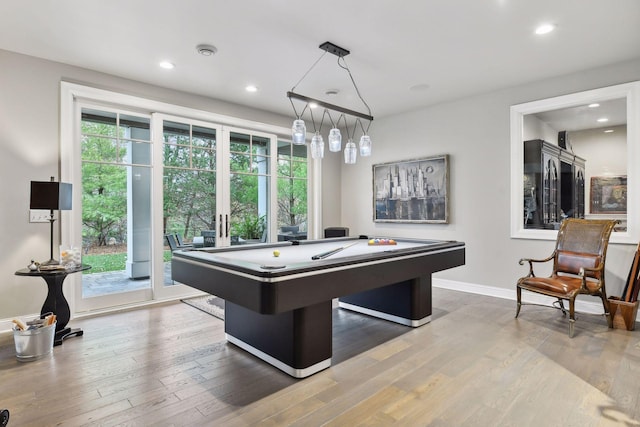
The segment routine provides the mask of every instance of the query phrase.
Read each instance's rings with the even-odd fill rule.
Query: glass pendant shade
[[[371,154],[372,142],[369,136],[367,135],[363,135],[360,139],[359,145],[360,149],[360,155],[364,157],[365,156],[370,156]]]
[[[317,159],[322,159],[324,156],[324,142],[323,138],[318,131],[312,138],[311,143],[311,152],[312,158]]]
[[[332,128],[329,133],[328,137],[329,149],[332,152],[337,152],[341,151],[341,139],[342,141],[340,129],[336,128]]]
[[[357,150],[355,143],[350,138],[345,147],[344,154],[345,164],[356,164]]]
[[[306,130],[306,126],[304,120],[297,119],[293,121],[292,130],[292,143],[298,145],[305,145]]]

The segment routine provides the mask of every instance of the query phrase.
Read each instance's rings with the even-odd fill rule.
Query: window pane
[[[113,113],[101,111],[83,109],[82,114],[81,132],[84,134],[98,135],[115,137],[117,134],[116,120],[117,114]]]
[[[293,161],[292,166],[291,176],[297,178],[301,178],[306,179],[307,175],[307,165],[306,161],[304,162],[297,162]]]
[[[187,168],[190,166],[189,152],[189,148],[184,146],[179,145],[175,145],[165,144],[164,149],[164,166],[182,167]]]
[[[278,159],[278,164],[278,173],[277,171],[279,177],[283,176],[286,177],[290,177],[291,175],[291,162],[287,160]]]
[[[305,224],[306,230],[307,210],[307,180],[280,178],[278,180],[278,227],[285,226]]]
[[[190,129],[189,125],[173,122],[165,121],[163,130],[164,134],[164,141],[168,143],[184,145],[190,145]]]
[[[233,152],[248,153],[250,149],[251,139],[250,135],[235,132],[231,132],[230,137],[230,150]]]
[[[269,155],[269,145],[270,141],[268,138],[262,137],[254,136],[252,140],[252,154]]]
[[[120,142],[119,155],[122,163],[145,165],[151,165],[151,144],[137,141],[124,140]]]
[[[117,162],[117,140],[114,139],[83,135],[81,143],[82,159],[85,160],[108,162]]]
[[[195,236],[204,237],[204,246],[215,246],[216,226],[216,140],[216,130],[206,127],[174,122],[164,121],[164,225],[165,233],[176,233],[181,235],[186,242],[192,242]]]
[[[233,172],[250,172],[250,156],[236,153],[231,153],[230,170]]]
[[[211,129],[203,127],[197,126],[193,126],[192,133],[192,145],[199,147],[204,147],[212,149],[216,149],[216,133],[215,129]]]
[[[269,163],[268,165],[269,158],[264,156],[254,156],[253,158],[252,171],[253,173],[264,174],[268,174],[269,170]]]
[[[308,156],[307,150],[307,146],[305,145],[295,145],[291,144],[292,151],[292,156],[297,159],[306,161],[306,160]]]
[[[202,231],[215,230],[215,212],[216,204],[215,191],[216,181],[214,172],[164,168],[164,215],[167,233],[179,233],[190,241],[195,236],[200,236]]]
[[[216,154],[214,150],[206,149],[192,148],[192,167],[197,169],[201,169],[214,170],[216,166]]]
[[[149,140],[150,136],[150,120],[147,118],[140,117],[128,115],[121,115],[119,119],[120,127],[128,129],[128,132],[131,138],[138,139]]]

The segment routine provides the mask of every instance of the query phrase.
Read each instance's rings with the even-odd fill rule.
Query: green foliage
[[[205,230],[216,230],[217,151],[215,130],[195,127],[188,128],[176,123],[164,130],[163,159],[163,205],[164,233],[178,233],[189,239]],[[83,239],[87,245],[106,245],[112,236],[119,242],[125,242],[127,237],[127,183],[129,166],[121,165],[129,147],[119,139],[129,134],[127,128],[108,121],[101,123],[83,119],[82,126],[82,185]],[[269,186],[269,161],[268,152],[269,139],[232,131],[229,160],[230,174],[227,178],[230,188],[230,216],[232,234],[248,239],[261,239],[266,226],[266,190]],[[293,148],[290,144],[279,142],[278,155],[277,226],[306,223],[307,215],[307,166],[306,151],[299,147]]]
[[[163,149],[164,177],[164,201],[163,212],[165,232],[177,232],[186,237],[191,237],[197,234],[202,230],[210,230],[215,229],[216,197],[216,138],[215,131],[210,129],[192,127],[191,134],[185,130],[173,129],[165,129],[164,135],[165,143]]]
[[[164,228],[166,232],[180,232],[184,237],[196,235],[202,230],[211,230],[215,229],[216,220],[215,216],[216,208],[216,182],[215,171],[195,171],[179,169],[164,168],[164,217],[165,221]]]
[[[88,274],[115,271],[121,271],[126,269],[126,255],[125,251],[120,253],[102,254],[85,254],[82,260],[84,264],[91,265],[92,269],[84,271],[83,274]],[[169,262],[171,259],[171,251],[164,251],[163,256],[164,262]]]
[[[289,225],[294,225],[306,222],[307,216],[307,166],[306,162],[287,161],[279,161],[279,168],[278,191],[278,226]]]
[[[240,221],[232,225],[232,235],[236,235],[246,239],[261,239],[266,226],[266,216],[246,215]]]
[[[112,164],[96,163],[107,161],[116,161],[118,157],[118,147],[115,140],[96,135],[111,135],[114,131],[111,125],[83,122],[83,131],[92,135],[85,135],[82,140],[82,183],[83,237],[98,245],[106,245],[109,238],[114,236],[119,241],[123,240],[126,228],[127,191],[127,172],[125,167]]]
[[[92,267],[87,273],[97,273],[113,271],[121,271],[126,269],[126,252],[121,253],[104,254],[88,255],[90,254],[84,255],[82,261]]]

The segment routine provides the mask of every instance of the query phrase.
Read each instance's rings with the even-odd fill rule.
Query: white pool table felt
[[[324,261],[322,260],[312,260],[310,257],[343,247],[345,248],[325,259],[335,260],[339,258],[418,247],[430,243],[442,243],[438,241],[424,242],[398,241],[396,245],[368,245],[368,239],[359,240],[347,240],[326,242],[322,241],[310,241],[306,244],[294,245],[285,245],[274,247],[257,247],[240,250],[208,252],[202,251],[191,251],[189,255],[205,260],[215,260],[221,262],[228,262],[232,264],[239,261],[244,263],[253,264],[265,270],[277,267],[282,268],[291,267],[297,264]],[[274,255],[275,250],[279,251],[279,257]]]

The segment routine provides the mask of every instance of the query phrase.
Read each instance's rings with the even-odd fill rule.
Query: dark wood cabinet
[[[542,140],[530,140],[524,142],[524,227],[529,228],[554,229],[559,227],[560,222],[566,217],[583,218],[585,213],[585,192],[584,188],[585,174],[585,160],[565,149]]]

